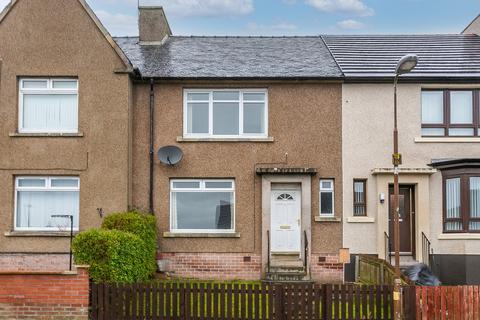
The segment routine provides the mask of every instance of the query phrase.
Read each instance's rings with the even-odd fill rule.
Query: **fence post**
[[[280,284],[275,284],[274,287],[275,302],[274,315],[274,320],[283,320],[285,319],[284,314],[284,297],[283,286]]]
[[[332,287],[331,285],[323,284],[322,287],[322,319],[327,320],[333,319],[332,318]]]

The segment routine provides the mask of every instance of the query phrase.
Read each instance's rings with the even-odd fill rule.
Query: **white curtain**
[[[471,177],[470,180],[470,217],[473,218],[480,218],[480,177]],[[480,222],[478,221],[471,221],[469,225],[469,229],[472,230],[480,230]]]
[[[47,228],[51,228],[56,229],[60,226],[66,226],[69,228],[70,224],[69,220],[64,218],[51,218],[52,215],[74,215],[74,227],[78,229],[79,205],[79,191],[18,191],[17,208],[17,227],[22,228],[34,228],[38,229]]]
[[[446,218],[461,218],[460,203],[460,178],[455,178],[451,179],[446,179]],[[463,225],[459,220],[454,222],[446,222],[446,230],[452,231],[459,230],[463,230]]]
[[[78,126],[78,117],[77,94],[59,94],[53,95],[25,94],[23,97],[23,130],[48,131],[76,131]]]

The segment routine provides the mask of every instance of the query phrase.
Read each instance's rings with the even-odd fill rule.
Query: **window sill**
[[[327,217],[315,216],[315,222],[324,222],[333,223],[337,223],[342,221],[342,219],[337,217]]]
[[[23,138],[36,137],[40,137],[45,138],[43,137],[52,138],[66,138],[71,137],[75,138],[84,137],[84,135],[82,132],[76,133],[25,133],[13,132],[15,133],[10,133],[9,136],[13,138]]]
[[[414,139],[415,143],[479,143],[480,141],[480,137],[417,137]]]
[[[375,223],[375,219],[370,217],[364,216],[365,217],[359,216],[351,216],[353,217],[348,217],[347,220],[348,223]]]
[[[5,238],[6,237],[70,237],[70,231],[9,231],[4,233]],[[74,236],[79,233],[77,232],[79,231],[74,231]]]
[[[274,142],[274,138],[272,137],[267,137],[261,138],[263,137],[255,138],[244,138],[240,137],[236,138],[213,138],[215,137],[209,138],[195,138],[183,137],[179,136],[178,138],[177,136],[177,142],[253,142],[270,143]]]
[[[164,232],[163,235],[164,238],[240,238],[240,233],[236,232],[232,233],[186,233],[168,232]]]
[[[480,233],[456,233],[443,233],[438,235],[438,239],[441,240],[480,240]]]

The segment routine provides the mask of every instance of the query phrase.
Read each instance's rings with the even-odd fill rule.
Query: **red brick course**
[[[175,277],[208,280],[259,280],[261,277],[261,256],[257,254],[229,253],[159,253],[158,260],[168,260],[168,270],[171,275]]]
[[[61,271],[68,270],[69,266],[69,254],[37,254],[33,253],[25,254],[4,254],[0,254],[0,270],[34,271],[38,270],[45,271],[45,270],[52,271]]]
[[[88,268],[84,267],[77,267],[75,272],[42,272],[0,271],[0,319],[39,319],[43,320],[64,319],[80,319],[84,320],[88,319],[89,294],[89,279]]]
[[[339,254],[319,254],[312,254],[311,257],[310,271],[313,280],[323,283],[343,283],[344,277],[344,264],[339,262]]]

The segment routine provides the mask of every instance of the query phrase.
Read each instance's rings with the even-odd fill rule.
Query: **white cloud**
[[[115,36],[127,36],[138,35],[137,28],[137,17],[123,14],[110,13],[102,10],[99,10],[95,13],[102,23],[110,33]]]
[[[286,4],[291,5],[295,4],[297,1],[298,0],[282,0],[282,2]]]
[[[349,19],[345,20],[337,22],[337,26],[342,29],[351,30],[355,30],[360,29],[364,27],[364,24],[358,21],[352,19]]]
[[[371,16],[374,14],[374,10],[361,1],[364,0],[306,0],[307,4],[321,11],[328,12],[333,12],[337,11],[355,15],[360,16]]]
[[[253,0],[141,0],[141,5],[163,5],[167,15],[188,16],[222,16],[229,15],[227,16],[246,15],[254,11]]]

